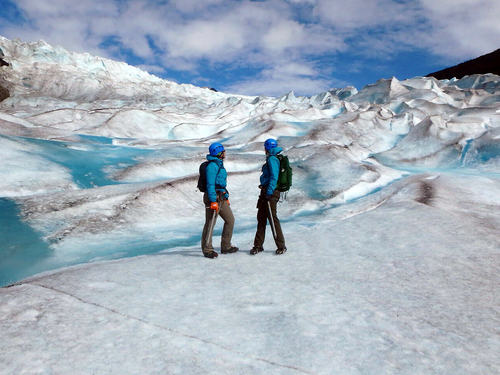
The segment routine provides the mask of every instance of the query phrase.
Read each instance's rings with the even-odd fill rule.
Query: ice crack
[[[154,327],[172,334],[201,342],[205,344],[212,345],[229,352],[274,366],[279,367],[286,368],[300,373],[314,375],[314,373],[298,367],[280,363],[265,358],[250,356],[246,353],[241,351],[235,350],[232,348],[216,342],[183,332],[151,322],[142,318],[130,315],[98,303],[85,300],[75,295],[59,289],[49,286],[32,282],[27,284],[40,287],[72,298],[82,303],[94,306],[120,316],[126,319],[136,321],[149,326]]]

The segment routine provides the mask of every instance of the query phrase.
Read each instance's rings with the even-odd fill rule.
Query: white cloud
[[[285,63],[280,65],[276,70],[278,74],[287,75],[314,76],[319,73],[313,67],[308,64],[295,63],[294,62],[290,63]]]
[[[417,0],[413,1],[375,0],[368,1],[360,0],[316,0],[312,11],[321,23],[329,24],[345,38],[356,41],[351,46],[362,50],[361,54],[380,57],[390,56],[404,50],[420,48],[447,59],[474,57],[498,48],[500,40],[500,1],[486,0]]]
[[[225,89],[227,92],[251,95],[261,95],[280,96],[292,91],[300,95],[311,95],[326,91],[334,87],[344,87],[347,83],[339,81],[333,81],[322,77],[320,73],[311,64],[305,63],[286,63],[284,62],[268,69],[264,69],[258,77],[237,82]]]
[[[327,51],[334,51],[344,47],[343,40],[320,25],[307,25],[294,20],[289,4],[281,0],[272,0],[263,2],[216,0],[202,1],[172,1],[168,3],[153,4],[144,0],[132,0],[121,4],[111,1],[81,0],[68,7],[64,0],[56,0],[49,2],[40,2],[36,0],[21,0],[17,3],[32,22],[32,27],[17,30],[30,40],[42,38],[50,43],[60,44],[71,50],[99,50],[99,45],[106,37],[116,36],[139,57],[151,58],[153,54],[147,38],[151,38],[163,51],[164,60],[203,59],[214,61],[242,60],[248,55],[260,56],[260,60],[272,59],[294,48],[296,55],[318,54]],[[180,12],[190,12],[189,17],[185,17]]]
[[[406,4],[404,5],[393,0],[372,0],[368,1],[364,0],[318,0],[315,5],[314,10],[314,14],[324,22],[331,24],[340,30],[349,29],[356,29],[369,27],[388,23],[398,21],[410,12],[411,8]]]
[[[424,42],[433,52],[439,55],[454,57],[473,57],[490,52],[500,46],[500,2],[493,0],[443,0],[437,1],[421,0],[426,16],[432,26],[428,33],[423,35]]]
[[[305,33],[304,26],[296,22],[288,20],[283,20],[271,26],[262,36],[263,47],[270,50],[277,50],[279,51],[300,45],[306,36]]]
[[[222,4],[226,2],[225,0],[201,0],[203,1],[197,0],[170,0],[170,4],[178,10],[184,13],[202,12],[211,7]]]
[[[161,66],[157,65],[138,65],[137,67],[142,70],[146,71],[152,74],[162,74],[165,72],[165,68]]]
[[[6,36],[30,41],[43,39],[52,44],[60,45],[72,51],[87,52],[107,57],[124,57],[119,46],[102,46],[103,41],[111,37],[120,41],[124,47],[143,59],[147,65],[162,65],[168,69],[196,72],[202,64],[225,63],[232,67],[239,66],[257,70],[255,83],[245,80],[236,87],[258,88],[274,82],[282,92],[294,82],[306,91],[327,89],[328,84],[316,70],[314,75],[298,71],[287,76],[282,73],[294,66],[304,66],[302,62],[344,52],[387,59],[403,50],[421,48],[446,58],[474,57],[497,48],[500,32],[500,1],[486,0],[294,0],[239,1],[223,0],[173,0],[158,2],[150,0],[78,0],[68,5],[68,0],[19,0],[15,2],[30,22],[26,25],[0,25],[0,32]]]
[[[106,57],[110,57],[106,50],[99,48],[103,35],[96,35],[94,30],[95,19],[114,20],[118,14],[118,10],[114,2],[97,2],[93,0],[80,0],[68,6],[68,2],[64,0],[41,1],[33,0],[19,0],[15,3],[21,10],[24,17],[28,19],[29,23],[18,26],[10,26],[4,30],[9,37],[19,38],[29,41],[36,41],[42,39],[54,45],[60,45],[73,51],[88,52]]]
[[[235,51],[244,52],[244,48],[247,43],[245,36],[245,30],[232,22],[226,22],[220,21],[216,22],[210,21],[196,21],[190,23],[171,30],[166,31],[165,35],[168,45],[169,55],[173,57],[194,58],[207,58],[214,61],[222,61],[232,57]]]
[[[290,3],[295,4],[314,4],[318,1],[316,0],[286,0]]]
[[[226,91],[234,94],[255,95],[261,95],[279,97],[291,91],[293,91],[301,95],[310,95],[326,91],[329,89],[328,81],[319,79],[315,79],[303,77],[296,77],[293,79],[280,79],[263,77],[259,79],[244,81],[228,87]]]
[[[276,61],[286,55],[290,59],[298,59],[308,55],[316,55],[327,52],[333,52],[345,47],[342,39],[330,33],[320,25],[305,25],[293,20],[288,8],[283,1],[273,1],[269,3],[251,2],[230,2],[228,7],[198,18],[188,19],[169,23],[162,32],[157,32],[152,35],[156,43],[166,51],[163,60],[170,67],[174,62],[176,67],[184,65],[190,65],[198,59],[203,59],[209,62],[229,62],[235,64],[242,64],[270,66]]]

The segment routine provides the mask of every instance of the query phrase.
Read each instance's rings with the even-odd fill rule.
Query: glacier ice
[[[21,368],[27,373],[67,373],[74,363],[81,373],[106,372],[102,356],[93,349],[98,342],[113,363],[111,374],[135,368],[144,373],[266,373],[331,373],[333,368],[341,373],[492,373],[500,368],[496,335],[498,300],[500,201],[500,77],[491,74],[439,81],[433,78],[383,79],[358,91],[354,88],[335,89],[307,98],[291,92],[277,98],[234,95],[166,81],[124,64],[51,46],[44,42],[25,43],[0,37],[0,47],[9,66],[0,67],[0,86],[9,89],[9,97],[0,102],[0,237],[0,285],[17,284],[0,290],[0,339],[9,343],[0,358],[10,374]],[[294,184],[286,202],[279,207],[289,250],[286,257],[249,257],[243,252],[252,246],[258,178],[264,157],[262,142],[271,136],[279,139],[294,167]],[[224,142],[231,203],[236,219],[234,240],[243,251],[208,264],[200,256],[199,245],[203,206],[196,184],[198,167],[212,141]],[[28,361],[20,362],[27,343],[33,342]],[[44,360],[40,359],[47,342],[51,345]],[[273,249],[272,239],[266,239],[265,249]]]
[[[237,96],[165,81],[124,64],[84,54],[71,53],[44,43],[22,43],[1,38],[2,49],[11,66],[2,68],[2,85],[10,88],[12,95],[0,104],[1,143],[4,160],[0,192],[20,204],[24,221],[33,227],[59,253],[86,254],[81,259],[101,258],[107,252],[96,249],[109,248],[109,254],[123,254],[124,244],[154,241],[165,245],[174,232],[191,239],[194,233],[186,235],[182,227],[198,225],[199,195],[192,187],[199,162],[204,158],[206,145],[215,140],[222,140],[228,149],[227,167],[234,178],[250,178],[258,172],[262,155],[259,144],[268,137],[279,138],[294,166],[296,178],[290,201],[300,196],[302,206],[325,207],[358,199],[413,173],[454,168],[480,171],[495,176],[498,172],[498,76],[486,75],[447,81],[418,77],[406,80],[383,79],[358,91],[354,88],[336,89],[310,97],[300,97],[291,92],[278,98]],[[179,210],[163,201],[178,202],[195,210],[180,220],[174,220],[164,213]],[[244,188],[231,193],[241,206],[251,206]],[[291,206],[286,213],[302,212],[304,208]],[[69,202],[68,209],[47,202]],[[247,213],[242,221],[251,222]]]

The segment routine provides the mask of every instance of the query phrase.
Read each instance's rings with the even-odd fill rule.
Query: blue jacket
[[[210,202],[217,202],[217,192],[225,192],[224,197],[227,199],[229,195],[226,188],[227,173],[225,169],[223,164],[223,160],[211,155],[207,155],[206,158],[209,162],[206,168],[206,183],[207,181],[206,190]]]
[[[282,151],[282,147],[276,147],[268,151],[269,155],[270,154],[262,168],[262,173],[260,177],[260,184],[266,188],[266,195],[272,195],[276,187],[280,170],[280,162],[276,155]]]

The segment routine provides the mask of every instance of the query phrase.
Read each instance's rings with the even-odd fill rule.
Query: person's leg
[[[232,248],[231,241],[233,233],[234,226],[235,220],[230,206],[227,200],[222,200],[219,204],[219,214],[224,221],[224,223],[221,240],[221,251],[225,251]]]
[[[284,237],[280,223],[280,221],[277,215],[277,201],[273,193],[273,197],[270,201],[271,210],[276,234],[275,242],[277,247],[277,249],[285,249],[285,241]],[[278,194],[278,200],[279,198],[279,192]]]
[[[204,195],[205,215],[205,223],[202,234],[201,243],[201,247],[204,254],[214,251],[212,244],[212,237],[208,238],[210,230],[210,226],[212,225],[212,220],[215,213],[216,216],[214,222],[214,226],[217,216],[214,210],[210,209],[210,203],[208,199],[206,192]]]
[[[268,215],[267,210],[267,204],[265,200],[260,196],[257,205],[258,209],[257,214],[257,228],[254,240],[254,248],[262,249],[265,238],[266,227]]]

